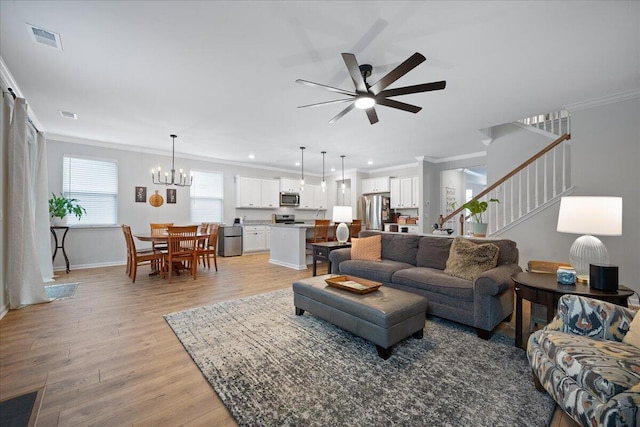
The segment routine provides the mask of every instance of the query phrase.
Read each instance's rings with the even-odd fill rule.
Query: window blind
[[[78,200],[78,204],[85,208],[87,213],[79,220],[73,215],[68,215],[68,224],[99,225],[112,225],[117,224],[118,192],[118,165],[116,161],[94,159],[66,156],[63,159],[63,195],[68,198],[74,198]]]
[[[214,222],[222,222],[223,218],[223,197],[224,191],[223,176],[223,172],[211,172],[192,170],[194,184],[190,187],[191,213],[191,223]]]

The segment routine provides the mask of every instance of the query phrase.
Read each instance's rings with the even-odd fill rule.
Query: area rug
[[[20,395],[0,402],[0,426],[7,427],[26,427],[30,425],[35,425],[44,393],[44,387],[35,391]]]
[[[79,283],[69,283],[71,284],[47,285],[45,287],[45,291],[48,297],[52,299],[61,299],[73,297],[75,293]]]
[[[302,316],[294,315],[293,291],[287,289],[165,315],[166,320],[192,358],[236,420],[241,426],[479,426],[548,426],[555,404],[548,395],[535,390],[525,352],[514,347],[513,339],[495,334],[489,342],[476,337],[474,329],[437,318],[427,320],[422,341],[410,338],[395,346],[391,357],[386,361],[377,356],[375,345],[307,313]]]

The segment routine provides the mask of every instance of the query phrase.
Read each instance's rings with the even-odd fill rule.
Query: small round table
[[[594,289],[585,284],[565,285],[558,283],[556,274],[542,273],[521,272],[511,276],[515,284],[516,302],[516,324],[515,347],[523,348],[522,311],[522,300],[526,299],[533,303],[545,305],[547,313],[547,324],[552,321],[556,312],[558,301],[562,295],[567,294],[579,295],[601,300],[627,307],[627,299],[634,294],[634,291],[620,284],[618,291],[614,292],[607,292]]]

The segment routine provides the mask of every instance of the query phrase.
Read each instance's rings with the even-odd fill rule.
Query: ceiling
[[[480,130],[569,105],[640,88],[640,2],[556,1],[501,2],[301,1],[175,1],[0,1],[0,54],[41,126],[50,138],[113,144],[170,154],[172,133],[177,134],[176,155],[191,155],[295,171],[301,146],[305,146],[305,173],[322,173],[322,151],[327,151],[326,166],[340,168],[340,155],[346,155],[345,168],[366,171],[413,163],[419,155],[435,161],[486,150]],[[294,83],[297,78],[353,90],[353,86],[340,53],[353,52],[360,63],[373,64],[372,83],[417,51],[428,59],[390,87],[447,80],[446,90],[401,96],[395,99],[424,107],[417,115],[378,106],[379,123],[370,126],[364,111],[354,110],[333,124],[327,122],[346,106],[342,104],[299,110],[298,106],[341,98],[336,94]],[[26,23],[60,34],[62,51],[35,43],[30,36]],[[78,120],[63,119],[58,110],[76,113]]]

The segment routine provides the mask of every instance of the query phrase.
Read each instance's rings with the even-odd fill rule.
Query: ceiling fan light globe
[[[355,102],[355,107],[358,109],[368,109],[373,107],[376,103],[374,98],[373,97],[365,96],[361,96],[363,97],[358,97]]]

